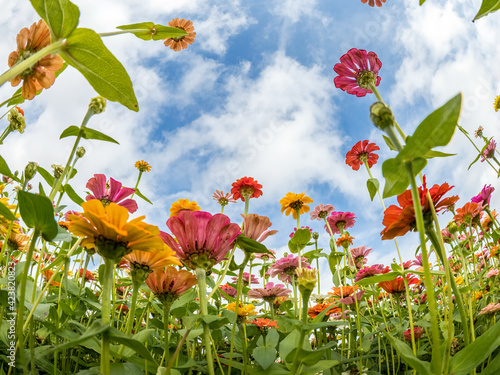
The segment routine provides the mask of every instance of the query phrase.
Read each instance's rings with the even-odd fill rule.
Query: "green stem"
[[[207,298],[206,289],[207,291],[206,276],[206,270],[202,268],[196,268],[195,272],[198,282],[199,292],[200,310],[202,318],[208,316]],[[207,323],[203,320],[203,341],[205,348],[209,375],[214,375],[214,366],[212,353],[209,327]]]
[[[65,42],[61,40],[59,40],[47,46],[41,50],[37,52],[28,58],[18,63],[5,72],[0,76],[0,87],[6,82],[11,80],[39,61],[41,59],[46,56],[50,54],[54,54],[61,50]]]
[[[297,348],[295,353],[290,371],[291,374],[293,375],[297,374],[299,357],[300,350],[303,346],[304,339],[306,334],[306,330],[301,327],[301,331],[299,339],[297,343]],[[302,294],[302,324],[305,325],[307,324],[308,310],[308,302],[312,291],[308,289],[304,289],[301,294]]]
[[[376,84],[370,83],[370,88],[376,96],[377,100],[385,104],[378,90],[375,85]],[[403,140],[407,139],[405,134],[397,122],[398,121],[394,121],[394,124],[398,132]]]
[[[168,333],[169,317],[170,310],[172,303],[170,302],[163,302],[163,312],[164,334],[164,355],[162,358],[160,365],[161,367],[164,362],[168,364],[170,360],[169,345],[169,337]]]
[[[10,124],[4,131],[0,137],[0,145],[3,145],[3,142],[6,138],[12,131]]]
[[[138,179],[137,180],[136,184],[134,188],[134,190],[136,190],[138,189],[139,183],[141,179],[143,172],[144,171],[139,171]],[[135,191],[134,192],[131,197],[132,199],[135,194]]]
[[[112,259],[104,258],[104,268],[102,288],[101,297],[102,295],[102,324],[112,326],[111,313],[111,293],[114,276],[114,271],[115,263]],[[111,361],[109,350],[110,340],[107,332],[104,332],[102,336],[101,355],[101,371],[103,375],[110,375],[110,359]]]
[[[170,371],[183,345],[186,340],[188,333],[189,335],[190,329],[187,329],[181,340],[178,345],[175,352],[170,360],[166,369],[166,375],[170,375]]]

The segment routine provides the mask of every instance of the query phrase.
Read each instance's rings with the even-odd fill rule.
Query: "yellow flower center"
[[[372,71],[368,70],[366,70],[359,73],[356,79],[357,82],[360,87],[366,89],[370,89],[370,84],[374,84],[375,86],[376,80],[375,75]]]

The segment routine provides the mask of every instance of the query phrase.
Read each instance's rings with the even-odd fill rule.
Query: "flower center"
[[[23,50],[19,51],[18,57],[15,64],[16,65],[21,62],[25,60],[36,53],[37,52],[30,49],[25,49],[27,50]],[[27,77],[32,76],[34,72],[34,68],[38,65],[38,61],[23,71],[20,75],[23,80]]]
[[[301,209],[303,205],[303,202],[299,200],[292,202],[289,206],[293,209],[297,211]]]
[[[108,206],[112,201],[111,201],[107,195],[105,196],[103,196],[100,200],[104,207]]]
[[[366,89],[370,89],[370,84],[375,84],[376,82],[375,74],[371,71],[369,70],[365,70],[358,73],[356,80],[358,85],[362,88]]]
[[[254,187],[246,185],[244,186],[242,186],[239,191],[242,196],[245,197],[250,197],[254,192]]]
[[[228,204],[228,200],[225,198],[220,198],[218,202],[221,206],[224,206]]]
[[[368,159],[369,155],[369,153],[365,151],[362,151],[362,152],[358,154],[357,159],[361,162],[362,162],[366,163]]]

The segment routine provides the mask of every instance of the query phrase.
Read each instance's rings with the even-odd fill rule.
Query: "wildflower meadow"
[[[0,375],[34,374],[144,374],[349,375],[412,374],[435,375],[500,374],[500,274],[500,225],[495,207],[490,207],[491,198],[498,193],[500,165],[496,141],[482,126],[470,130],[461,126],[462,92],[448,98],[406,134],[379,89],[384,84],[382,64],[377,52],[350,46],[332,64],[331,84],[340,95],[372,98],[365,115],[385,142],[377,144],[361,133],[345,156],[345,164],[366,182],[363,192],[383,213],[383,219],[370,224],[397,255],[391,263],[378,262],[371,244],[353,246],[360,231],[355,223],[365,213],[336,210],[337,202],[319,202],[311,192],[289,191],[270,208],[288,219],[291,234],[280,237],[286,253],[270,250],[268,241],[279,236],[269,217],[258,212],[267,187],[258,176],[245,173],[211,193],[218,210],[210,212],[188,196],[175,200],[164,214],[163,230],[150,222],[142,210],[156,203],[141,191],[155,166],[142,159],[129,168],[136,182],[131,187],[96,168],[83,185],[75,183],[79,167],[87,163],[84,140],[116,145],[116,139],[92,126],[96,118],[105,117],[110,106],[120,106],[139,112],[139,102],[127,70],[103,42],[119,36],[164,45],[166,53],[181,54],[198,42],[197,24],[180,16],[163,25],[150,21],[116,26],[115,31],[103,33],[79,26],[81,10],[69,0],[30,0],[39,17],[14,35],[2,35],[12,41],[13,51],[6,58],[9,68],[0,77],[0,85],[12,85],[11,97],[1,98],[0,173]],[[73,141],[66,163],[45,168],[36,161],[26,161],[24,170],[11,168],[15,156],[1,151],[5,144],[18,140],[13,136],[31,131],[24,110],[63,80],[70,69],[81,74],[97,94],[80,105],[87,110],[79,125],[69,125],[47,148],[58,147],[61,138]],[[427,177],[427,166],[443,158],[462,158],[446,148],[454,136],[467,138],[477,157],[462,166],[494,170],[492,181],[477,186],[475,197],[459,197],[450,183]],[[499,1],[483,0],[473,21],[498,16]],[[397,241],[414,234],[418,241],[410,258]],[[384,9],[391,0],[361,0],[364,6]],[[492,111],[500,110],[500,96],[488,98]],[[382,179],[372,173],[373,166],[381,167]],[[237,207],[238,215],[229,214],[228,207]],[[421,8],[433,1],[420,0]]]

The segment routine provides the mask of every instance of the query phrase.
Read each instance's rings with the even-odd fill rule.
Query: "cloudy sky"
[[[92,141],[82,142],[88,153],[77,165],[78,173],[71,185],[83,197],[86,181],[95,173],[103,173],[132,187],[136,180],[135,160],[147,160],[153,167],[152,172],[143,176],[140,189],[155,205],[139,201],[139,213],[165,231],[170,204],[181,197],[196,200],[204,210],[216,213],[220,209],[210,196],[217,189],[229,192],[232,182],[243,176],[252,176],[263,185],[264,196],[251,202],[251,212],[269,216],[278,234],[266,240],[268,247],[283,254],[296,221],[281,214],[279,200],[288,192],[306,192],[316,203],[331,204],[339,211],[356,213],[357,223],[350,231],[355,245],[373,247],[368,264],[389,263],[396,255],[393,241],[380,241],[383,212],[379,200],[370,201],[365,183],[367,176],[363,168],[356,172],[345,164],[345,155],[357,141],[368,139],[381,147],[380,162],[393,156],[382,141],[382,135],[369,121],[369,105],[376,100],[372,94],[359,99],[333,87],[333,65],[352,47],[374,51],[383,63],[379,90],[407,134],[411,134],[426,115],[459,92],[464,95],[460,124],[472,134],[479,125],[484,126],[486,136],[500,136],[499,114],[494,112],[492,102],[500,92],[499,51],[496,38],[500,33],[499,13],[471,23],[481,0],[429,0],[420,8],[417,1],[389,1],[381,8],[372,8],[358,0],[309,1],[289,0],[223,1],[102,0],[98,1],[75,1],[81,10],[80,26],[103,32],[113,31],[117,25],[148,21],[166,25],[173,17],[193,20],[197,36],[194,44],[181,52],[174,52],[159,42],[144,42],[130,35],[108,37],[103,41],[129,71],[140,106],[138,114],[110,101],[104,114],[92,118],[89,126],[115,138],[121,145]],[[22,169],[28,161],[36,161],[49,171],[51,164],[65,164],[73,142],[72,138],[58,139],[65,127],[81,124],[89,100],[97,94],[73,68],[68,68],[51,88],[35,99],[22,105],[26,114],[27,128],[24,134],[11,134],[0,152],[12,169]],[[452,141],[443,151],[457,156],[430,161],[425,171],[430,185],[447,182],[456,187],[451,191],[460,196],[459,207],[464,204],[487,183],[500,188],[493,170],[483,162],[466,169],[476,155],[473,146],[457,131]],[[4,56],[2,69],[7,70],[7,56],[16,47],[15,38],[21,28],[28,27],[39,19],[29,2],[0,0],[2,37],[0,41],[0,56]],[[399,241],[405,260],[413,259],[418,238],[412,234]],[[319,221],[311,222],[308,215],[304,215],[301,222],[319,232],[321,245],[326,246],[327,236]],[[239,224],[242,202],[228,206],[226,213]],[[321,265],[325,288],[332,283],[326,262]],[[0,88],[1,102],[16,90],[7,84]],[[373,167],[373,173],[382,182],[380,163]],[[492,207],[499,207],[499,194],[493,196]],[[452,217],[443,215],[442,227]],[[0,126],[8,125],[4,117]]]

